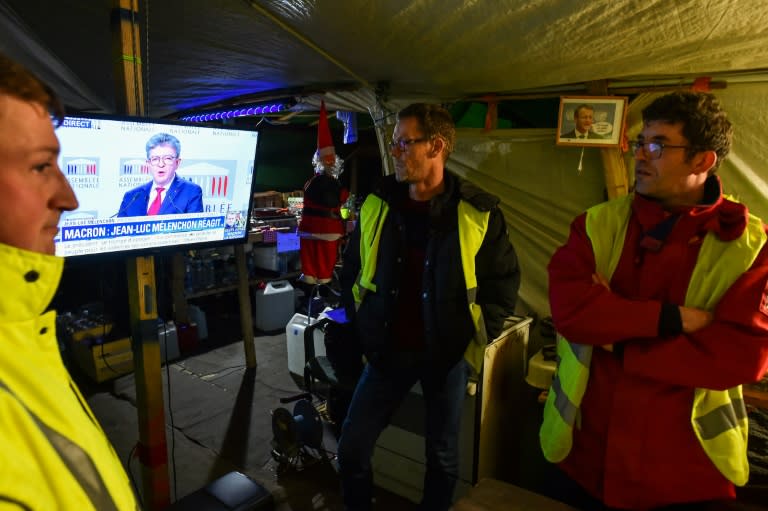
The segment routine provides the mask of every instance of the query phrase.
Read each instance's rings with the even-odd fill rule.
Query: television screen
[[[242,241],[247,235],[258,134],[253,130],[183,124],[133,118],[80,117],[66,117],[56,132],[61,145],[59,164],[80,201],[78,210],[63,213],[56,239],[56,254],[65,257],[128,251],[151,251],[158,248]]]

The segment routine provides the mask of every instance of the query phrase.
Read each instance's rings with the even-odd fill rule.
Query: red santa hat
[[[318,128],[317,147],[317,151],[318,155],[321,159],[326,156],[336,155],[334,146],[332,140],[324,100],[321,100]]]

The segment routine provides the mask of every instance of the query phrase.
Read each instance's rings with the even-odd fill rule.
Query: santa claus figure
[[[301,220],[299,224],[300,252],[302,271],[301,280],[309,284],[322,284],[330,282],[337,256],[339,242],[345,232],[344,225],[341,215],[341,207],[347,199],[348,191],[342,188],[338,178],[343,171],[343,160],[336,155],[331,136],[325,105],[321,102],[318,130],[318,140],[317,149],[312,161],[316,174],[304,185],[304,202]]]

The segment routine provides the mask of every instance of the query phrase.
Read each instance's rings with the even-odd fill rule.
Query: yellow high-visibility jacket
[[[480,373],[486,345],[488,341],[482,309],[476,302],[477,290],[477,281],[475,265],[475,258],[485,237],[488,228],[489,212],[479,210],[463,200],[459,202],[457,211],[458,217],[460,255],[467,291],[469,311],[474,327],[474,336],[465,351],[464,357],[476,373]],[[355,300],[359,305],[366,291],[376,291],[376,287],[373,283],[382,228],[389,212],[389,205],[378,196],[372,194],[367,197],[361,211],[361,225],[360,250],[361,270],[352,289]]]
[[[22,250],[0,244],[0,338],[0,474],[0,509],[65,510],[134,510],[139,508],[127,476],[114,450],[64,366],[60,355],[55,332],[56,311],[43,312],[53,297],[63,270],[63,259]]]
[[[438,378],[464,358],[479,373],[486,344],[501,332],[506,317],[513,313],[520,281],[520,271],[515,251],[509,240],[504,216],[498,206],[500,199],[445,171],[444,191],[431,199],[429,206],[428,228],[426,233],[423,274],[408,276],[420,281],[419,305],[423,319],[424,351],[429,358],[430,369]],[[395,176],[386,176],[366,199],[344,255],[344,263],[340,276],[344,306],[357,331],[362,348],[369,362],[375,365],[395,350],[392,328],[400,299],[401,280],[405,271],[407,242],[404,207],[408,200],[408,183],[397,183]]]
[[[748,424],[740,386],[725,390],[696,389],[692,405],[691,424],[702,448],[720,472],[735,485],[743,486],[748,480],[749,470],[747,451]],[[557,348],[559,361],[557,371],[545,405],[544,420],[540,433],[541,444],[545,457],[552,462],[560,462],[566,458],[571,449],[574,424],[579,420],[580,405],[588,384],[592,346],[573,343],[558,335]],[[706,235],[698,256],[685,298],[685,306],[712,310],[725,292],[752,264],[767,240],[761,219],[750,215],[747,227],[739,239],[728,242],[721,241],[711,232]],[[633,195],[598,205],[588,210],[586,220],[587,231],[594,252],[597,272],[605,276],[609,281],[618,263],[622,251]]]

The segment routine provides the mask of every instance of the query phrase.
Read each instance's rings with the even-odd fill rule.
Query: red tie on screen
[[[156,195],[148,210],[147,215],[157,215],[160,209],[162,201],[162,192],[166,189],[163,187],[156,187]]]

